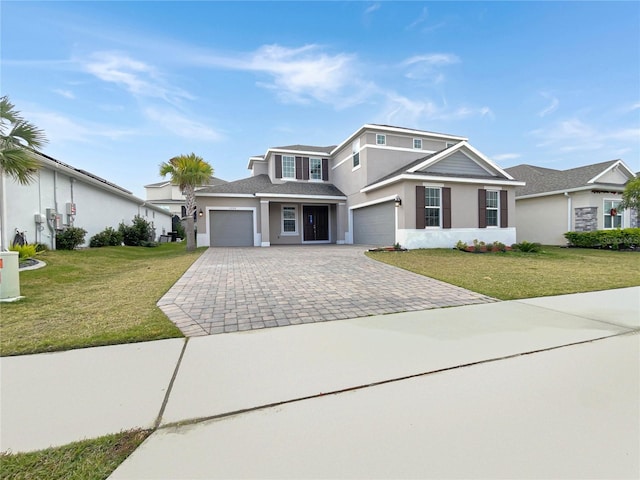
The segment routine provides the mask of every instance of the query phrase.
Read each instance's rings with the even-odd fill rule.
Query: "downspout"
[[[564,192],[564,195],[567,199],[567,232],[573,231],[572,230],[572,199],[568,192]]]

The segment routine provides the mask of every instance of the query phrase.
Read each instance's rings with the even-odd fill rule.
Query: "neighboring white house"
[[[44,243],[50,248],[55,248],[55,232],[69,226],[86,229],[85,246],[89,243],[91,237],[109,227],[116,229],[120,223],[130,224],[136,215],[143,217],[155,228],[156,238],[165,232],[172,231],[171,213],[166,210],[134,196],[130,191],[86,171],[71,166],[44,154],[33,152],[42,165],[35,181],[28,185],[21,185],[0,172],[0,237],[2,248],[7,248],[11,243],[17,230],[26,232],[27,242],[32,243]]]
[[[169,179],[161,182],[150,184],[144,186],[146,194],[145,194],[147,202],[170,211],[172,215],[175,215],[181,218],[186,215],[185,196],[179,186],[170,182]],[[228,182],[215,177],[211,177],[205,186],[213,186],[223,184]]]

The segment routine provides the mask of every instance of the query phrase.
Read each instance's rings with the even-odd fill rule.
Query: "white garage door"
[[[253,246],[253,211],[211,211],[210,224],[211,228],[210,237],[210,245],[219,247],[240,246]]]
[[[354,243],[379,246],[392,246],[395,242],[395,205],[393,201],[383,203],[353,210],[353,215]]]

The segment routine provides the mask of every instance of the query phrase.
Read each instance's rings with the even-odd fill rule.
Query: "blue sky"
[[[322,146],[338,144],[365,123],[381,123],[469,137],[470,143],[503,167],[525,163],[561,169],[621,158],[635,171],[640,170],[640,2],[338,2],[15,2],[1,1],[1,89],[27,118],[45,130],[50,143],[42,150],[50,156],[103,177],[144,198],[143,185],[159,181],[158,164],[176,155],[194,152],[214,166],[216,176],[230,181],[248,176],[248,157],[265,153],[268,147],[298,143]]]

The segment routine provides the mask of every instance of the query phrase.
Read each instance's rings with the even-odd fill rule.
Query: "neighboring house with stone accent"
[[[248,165],[251,175],[245,179],[200,189],[196,193],[197,209],[204,212],[198,219],[198,246],[259,246],[328,243],[388,246],[398,243],[407,248],[451,248],[460,240],[470,243],[475,239],[487,242],[500,241],[508,245],[516,241],[515,214],[515,188],[524,185],[469,144],[465,137],[383,125],[366,124],[337,145],[322,147],[296,144],[269,148],[264,155],[250,157]]]
[[[605,229],[638,227],[638,211],[619,211],[619,206],[626,183],[636,176],[623,161],[618,159],[566,170],[558,170],[528,165],[520,165],[504,169],[513,177],[527,184],[516,189],[516,225],[518,242],[525,240],[550,245],[563,245],[567,243],[563,233],[570,231],[591,231]]]

